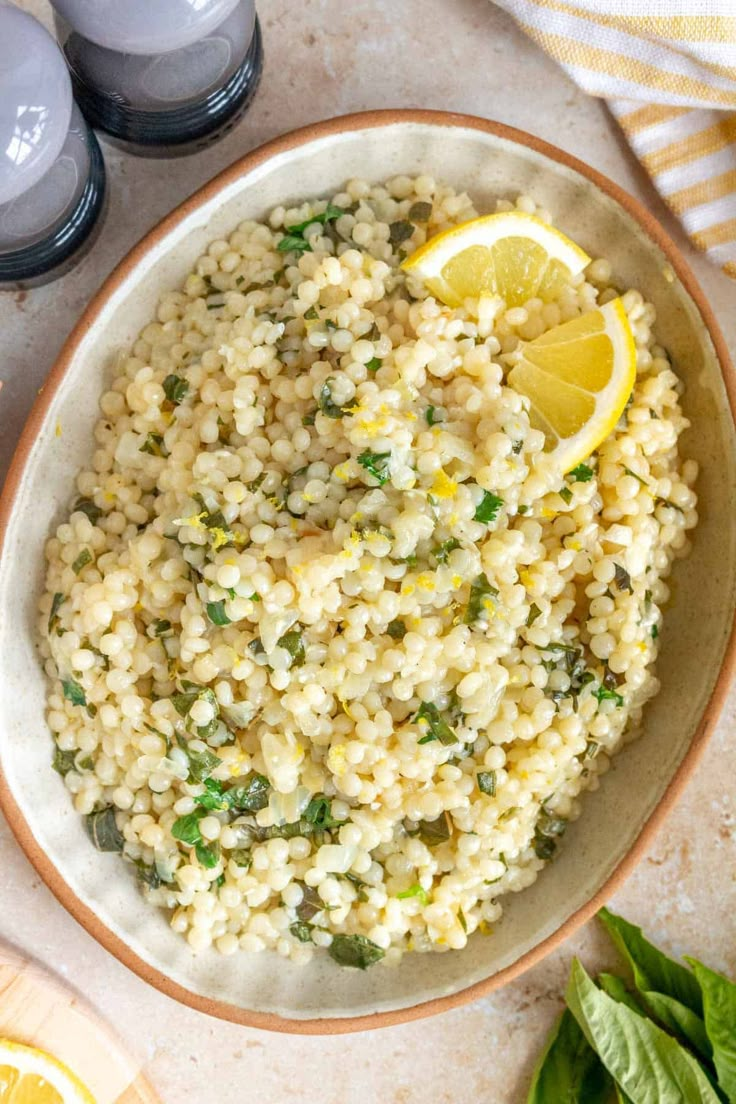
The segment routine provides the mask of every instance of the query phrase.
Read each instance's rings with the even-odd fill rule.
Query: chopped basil
[[[85,566],[92,562],[93,557],[88,548],[84,548],[79,554],[72,564],[72,570],[77,576]]]
[[[315,424],[316,407],[315,410],[307,414],[302,417],[302,426],[311,426]]]
[[[653,640],[657,640],[659,636],[659,629],[656,624],[651,627],[651,637]]]
[[[604,686],[600,686],[592,692],[594,697],[601,703],[606,700],[610,700],[614,701],[617,707],[623,707],[624,703],[624,698],[617,692]]]
[[[367,371],[372,372],[377,372],[380,367],[381,367],[383,362],[382,359],[375,356],[371,358],[365,364]]]
[[[291,658],[291,662],[290,667],[297,667],[302,666],[305,662],[306,655],[304,641],[302,634],[299,630],[291,630],[278,639],[277,645],[287,651]]]
[[[557,848],[557,839],[563,835],[567,827],[567,821],[563,818],[557,817],[543,808],[539,815],[535,829],[533,843],[534,851],[538,858],[546,861],[552,858]]]
[[[223,793],[222,783],[212,778],[208,778],[204,780],[205,792],[202,794],[194,797],[194,802],[200,807],[209,811],[223,811],[228,810],[229,806]]]
[[[231,851],[228,856],[229,860],[234,862],[239,867],[243,868],[247,871],[250,867],[252,863],[252,856],[250,851],[241,848]]]
[[[407,630],[405,622],[401,619],[396,619],[388,623],[386,631],[389,636],[396,640],[402,640],[406,634]]]
[[[410,238],[414,232],[414,226],[411,222],[404,220],[398,220],[390,224],[389,229],[389,241],[393,246],[397,246]]]
[[[87,701],[85,693],[81,685],[72,678],[61,679],[63,694],[64,698],[76,706],[87,706]]]
[[[517,508],[517,513],[520,515],[524,515],[528,513],[530,509],[530,505],[519,505]]]
[[[433,820],[423,820],[419,822],[418,829],[419,838],[428,846],[432,847],[440,844],[448,840],[451,834],[451,826],[447,812],[442,812],[441,815]]]
[[[472,624],[480,618],[482,613],[487,609],[487,603],[491,597],[498,597],[498,590],[490,584],[484,572],[472,580],[468,605],[462,621],[466,624]]]
[[[313,925],[305,921],[294,921],[289,928],[290,932],[300,943],[307,943],[312,941],[311,937],[311,933],[313,929]]]
[[[65,596],[60,592],[56,592],[53,597],[48,622],[48,631],[50,634],[59,622],[59,618],[58,614],[61,606],[66,600]]]
[[[444,410],[431,405],[427,407],[425,414],[425,419],[428,425],[431,426],[444,422]]]
[[[487,524],[495,521],[499,510],[503,505],[503,499],[487,490],[484,490],[482,499],[476,508],[474,515],[474,520]]]
[[[558,492],[559,496],[566,504],[570,504],[572,497],[572,492],[569,487],[563,487]]]
[[[615,575],[615,581],[616,585],[621,592],[625,590],[633,594],[633,588],[631,578],[629,574],[623,566],[617,563],[614,563]]]
[[[169,374],[163,381],[163,389],[167,400],[175,405],[180,404],[188,394],[189,390],[189,384],[187,380],[175,374]]]
[[[593,477],[594,473],[593,469],[585,464],[581,463],[567,473],[567,478],[572,480],[572,481],[585,483],[590,481]]]
[[[171,631],[172,628],[170,620],[165,619],[154,621],[153,626],[153,632],[155,637],[160,638],[168,635]]]
[[[396,895],[398,900],[417,898],[422,906],[426,906],[430,900],[430,896],[420,884],[416,883],[406,890],[401,892]]]
[[[76,765],[75,760],[78,753],[76,749],[67,751],[55,746],[52,763],[53,769],[63,777],[71,770],[76,770]]]
[[[295,252],[299,254],[313,250],[308,241],[300,234],[295,234],[287,233],[282,237],[277,246],[278,252]]]
[[[451,552],[461,547],[460,541],[453,537],[445,541],[441,544],[432,549],[432,554],[438,562],[443,564],[447,563],[448,558]]]
[[[432,210],[432,203],[425,201],[417,201],[409,208],[408,217],[412,222],[418,223],[427,222],[431,218]]]
[[[225,600],[211,602],[206,604],[206,611],[209,619],[215,626],[224,626],[231,624],[231,620],[227,615],[225,611]]]
[[[267,777],[256,772],[252,772],[247,778],[245,782],[231,787],[222,795],[227,802],[229,808],[235,809],[239,812],[245,812],[254,813],[266,807],[269,801],[270,783]]]
[[[373,453],[366,449],[357,458],[359,464],[382,486],[389,480],[390,476],[389,465],[390,467],[391,452],[377,453]]]
[[[649,482],[640,476],[631,469],[624,465],[623,467],[626,474],[634,478],[643,486],[647,487],[650,485]]]
[[[305,312],[303,316],[304,320],[310,321],[317,320],[319,316],[317,310],[315,306],[310,306]]]
[[[111,806],[85,816],[85,827],[88,835],[97,850],[103,852],[122,852],[125,841],[124,837],[118,828],[116,820],[115,809]]]
[[[96,525],[103,512],[91,499],[81,497],[77,500],[72,509],[72,512],[81,512],[85,514],[93,525]]]
[[[541,614],[542,612],[536,603],[532,603],[530,606],[530,611],[526,623],[526,627],[530,628]]]
[[[320,912],[324,910],[325,906],[316,888],[303,883],[299,883],[301,887],[303,896],[301,902],[296,908],[296,913],[298,918],[303,921],[310,921]]]
[[[318,794],[311,799],[303,815],[308,824],[312,825],[316,831],[323,831],[342,826],[346,821],[333,818],[331,811],[331,800],[324,795]]]
[[[214,770],[221,764],[222,760],[208,749],[201,752],[191,749],[185,740],[179,739],[179,745],[186,753],[189,763],[189,776],[188,781],[203,782],[210,777]]]
[[[195,854],[199,862],[204,868],[209,869],[216,867],[220,859],[220,843],[216,841],[209,844],[199,843],[195,844]]]
[[[340,966],[365,970],[383,958],[386,952],[365,936],[361,935],[335,934],[327,951],[333,960]]]
[[[328,377],[325,381],[320,391],[319,404],[320,411],[326,416],[333,419],[337,419],[342,418],[350,405],[341,406],[335,403],[332,396],[331,384],[335,382],[333,377]]]
[[[414,722],[426,728],[426,733],[419,739],[418,744],[424,744],[434,741],[438,741],[446,747],[457,742],[456,733],[442,717],[435,704],[428,702],[422,702],[420,707],[414,718]]]
[[[204,810],[198,809],[191,813],[178,818],[172,826],[171,833],[174,838],[188,845],[193,846],[202,842],[202,838],[199,826],[199,822],[204,814]]]
[[[496,790],[496,770],[489,771],[480,771],[477,775],[477,782],[480,791],[489,796],[495,796]]]
[[[166,458],[169,454],[165,447],[163,436],[157,433],[149,432],[144,443],[138,451],[149,454],[159,458]]]
[[[322,213],[311,216],[299,224],[291,225],[285,228],[290,235],[301,235],[306,228],[315,223],[323,225],[329,222],[337,219],[347,212],[343,209],[331,203],[328,203],[325,209]]]

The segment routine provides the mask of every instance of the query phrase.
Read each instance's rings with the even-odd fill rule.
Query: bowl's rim
[[[696,306],[715,349],[727,393],[731,415],[736,427],[736,375],[720,327],[689,265],[674,241],[645,206],[613,181],[570,154],[533,135],[501,123],[466,114],[416,109],[386,109],[347,114],[295,129],[250,151],[192,194],[146,234],[115,267],[82,314],[64,344],[36,400],[15,451],[0,501],[0,556],[3,548],[7,527],[30,451],[52,402],[81,343],[114,292],[127,280],[132,270],[161,239],[207,201],[269,159],[312,142],[350,132],[402,124],[423,124],[475,130],[533,150],[583,176],[621,206],[639,225],[649,239],[659,247]],[[596,893],[549,936],[501,971],[458,991],[398,1009],[341,1017],[298,1019],[250,1010],[193,992],[146,962],[78,897],[36,841],[0,767],[0,807],[18,844],[52,893],[82,927],[121,962],[161,992],[201,1012],[245,1026],[295,1034],[328,1035],[368,1030],[402,1023],[452,1009],[493,992],[543,959],[590,919],[621,885],[643,856],[686,785],[700,759],[722,709],[736,668],[736,623],[734,619],[716,683],[691,742],[668,787],[629,850]]]

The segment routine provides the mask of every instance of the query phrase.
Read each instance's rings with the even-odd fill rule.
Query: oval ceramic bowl
[[[652,216],[612,183],[536,138],[481,119],[423,112],[376,112],[331,121],[287,135],[249,154],[188,200],[145,238],[111,275],[72,333],[39,399],[21,441],[2,501],[4,545],[0,576],[0,803],[23,849],[59,900],[113,954],[166,993],[210,1014],[271,1030],[329,1033],[386,1025],[444,1010],[497,988],[543,957],[593,914],[633,867],[690,774],[719,712],[734,662],[732,619],[736,578],[736,530],[730,522],[736,497],[736,453],[733,414],[736,391],[722,336],[685,262]],[[210,240],[225,236],[244,218],[260,218],[275,204],[331,194],[353,175],[380,181],[393,174],[427,172],[471,193],[480,211],[491,210],[496,196],[528,192],[554,213],[556,224],[593,255],[611,258],[616,282],[639,289],[657,306],[659,334],[686,383],[685,407],[693,426],[683,441],[684,452],[700,461],[700,520],[690,558],[676,565],[675,601],[666,616],[659,667],[663,690],[646,711],[644,735],[624,750],[596,793],[586,797],[584,815],[570,830],[561,854],[529,890],[507,899],[505,913],[492,938],[474,937],[464,952],[405,956],[399,969],[340,970],[324,955],[303,969],[269,953],[224,959],[210,952],[195,957],[160,912],[146,905],[121,861],[93,851],[61,781],[50,768],[51,744],[44,718],[45,683],[35,647],[36,603],[43,583],[43,542],[66,513],[76,472],[90,457],[97,404],[116,358],[151,317],[161,290],[178,287]]]

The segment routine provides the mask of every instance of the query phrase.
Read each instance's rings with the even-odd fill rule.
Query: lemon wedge
[[[502,296],[508,306],[519,306],[534,296],[549,302],[557,297],[562,286],[590,263],[590,257],[566,236],[535,216],[519,211],[510,211],[477,218],[437,234],[407,258],[400,266],[403,270],[421,278],[432,294],[451,307],[461,306],[466,299],[494,295]]]
[[[0,1039],[0,1104],[95,1104],[94,1098],[73,1073],[57,1059],[43,1051],[4,1039]]]
[[[545,450],[560,471],[566,472],[588,457],[611,432],[620,418],[633,389],[636,372],[636,349],[630,325],[621,299],[617,298],[601,307],[553,328],[534,340],[522,343],[514,355],[516,362],[507,376],[508,384],[530,400],[530,424],[546,434]]]

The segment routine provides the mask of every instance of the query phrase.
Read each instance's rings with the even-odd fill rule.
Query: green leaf
[[[498,590],[490,584],[485,573],[482,573],[472,581],[471,585],[468,605],[462,621],[466,624],[472,624],[480,618],[482,614],[487,608],[487,603],[491,597],[498,597]]]
[[[718,1098],[702,1069],[693,1056],[662,1030],[624,1004],[616,1001],[597,988],[579,961],[574,959],[566,994],[567,1004],[591,1046],[595,1049],[604,1065],[634,1104],[718,1104]]]
[[[397,246],[410,238],[414,231],[414,226],[411,222],[404,220],[399,220],[389,224],[389,241],[392,245]]]
[[[109,807],[85,816],[85,827],[88,835],[97,850],[103,852],[122,852],[125,840],[117,825],[114,807]]]
[[[308,241],[299,234],[287,233],[282,237],[277,246],[278,252],[295,252],[299,254],[313,250]]]
[[[154,432],[149,432],[144,442],[138,451],[160,458],[168,457],[169,454],[164,444],[164,440],[162,435]]]
[[[418,829],[419,838],[429,847],[436,846],[448,840],[451,834],[451,828],[448,813],[444,811],[441,815],[433,820],[423,820],[419,822]]]
[[[347,212],[345,210],[329,202],[322,213],[310,216],[309,218],[298,224],[286,227],[287,232],[292,235],[301,235],[306,228],[315,223],[323,225],[330,221],[334,221]]]
[[[613,1084],[610,1076],[589,1044],[571,1013],[566,1009],[553,1027],[533,1077],[526,1104],[608,1104]]]
[[[626,569],[618,563],[614,563],[615,577],[615,583],[619,591],[627,591],[633,594],[633,588],[630,575]]]
[[[407,630],[405,622],[401,619],[395,619],[388,623],[386,630],[387,634],[394,640],[402,640],[406,634]]]
[[[588,482],[593,478],[594,472],[590,467],[585,464],[581,463],[567,473],[567,478],[577,482]]]
[[[250,867],[252,863],[252,856],[250,851],[244,848],[240,848],[230,852],[228,856],[229,860],[233,861],[239,867],[243,868],[247,871]]]
[[[712,1050],[719,1085],[727,1095],[730,1104],[736,1103],[736,984],[693,958],[686,958],[691,966],[702,993],[705,1026]]]
[[[340,966],[365,970],[383,958],[386,952],[365,936],[360,935],[336,934],[327,951],[333,960]]]
[[[549,812],[543,807],[536,822],[533,846],[537,857],[545,861],[553,857],[557,849],[557,840],[563,835],[567,827],[567,820]]]
[[[195,844],[195,854],[200,864],[207,869],[212,869],[217,866],[220,859],[220,846],[218,841],[209,844],[199,843]]]
[[[171,833],[174,838],[188,845],[193,846],[203,841],[199,827],[199,822],[204,814],[203,810],[199,809],[191,813],[178,818],[172,826]]]
[[[482,499],[476,508],[474,515],[474,520],[487,524],[495,521],[499,510],[503,505],[503,499],[487,490],[484,490]]]
[[[299,942],[304,943],[312,942],[311,933],[313,929],[313,925],[305,921],[294,921],[289,928],[290,932]]]
[[[430,897],[428,893],[419,883],[413,885],[408,889],[399,893],[396,895],[398,900],[417,898],[422,906],[425,906],[429,903]]]
[[[390,461],[392,455],[390,451],[381,453],[373,453],[366,448],[357,458],[358,463],[382,486],[389,481],[390,475]]]
[[[206,603],[206,610],[208,618],[214,625],[222,627],[231,624],[231,620],[227,615],[225,611],[225,599],[214,602]]]
[[[92,562],[93,557],[88,548],[83,548],[82,550],[72,564],[72,570],[77,576],[85,566]]]
[[[572,497],[572,492],[569,487],[563,487],[558,492],[559,496],[566,504],[570,504]]]
[[[477,782],[480,791],[489,796],[495,796],[496,790],[496,770],[489,771],[481,771],[477,773]]]
[[[439,563],[445,564],[451,552],[461,547],[460,541],[453,537],[443,542],[439,545],[432,549],[432,554]]]
[[[320,391],[319,404],[320,411],[326,416],[333,419],[338,419],[343,417],[350,404],[345,406],[341,406],[335,403],[332,396],[331,384],[335,382],[333,377],[328,377],[323,384]]]
[[[316,888],[299,882],[303,894],[301,902],[296,908],[296,913],[299,919],[303,921],[310,921],[320,912],[324,910],[325,905]]]
[[[610,996],[615,1000],[626,1005],[634,1011],[641,1015],[645,1014],[643,1009],[637,1002],[634,996],[628,989],[624,981],[619,976],[603,972],[598,975],[597,980],[600,987]]]
[[[339,827],[347,822],[333,818],[331,811],[331,800],[319,793],[311,799],[303,815],[304,820],[317,831],[324,831]]]
[[[606,700],[611,700],[615,701],[617,707],[623,707],[624,703],[624,699],[622,695],[615,691],[602,686],[600,686],[591,692],[592,694],[598,701],[600,703]]]
[[[93,525],[95,526],[104,512],[90,499],[82,497],[75,502],[71,512],[81,512],[85,514]]]
[[[228,789],[223,796],[228,803],[228,807],[238,811],[254,813],[268,806],[270,791],[270,784],[268,778],[261,774],[254,772],[247,777],[245,782],[234,786]]]
[[[643,486],[648,486],[650,485],[648,481],[644,479],[628,467],[624,465],[623,467],[626,474],[630,475],[634,478]]]
[[[87,706],[87,701],[84,690],[78,682],[72,678],[61,680],[64,698],[71,702],[74,706]]]
[[[50,634],[59,622],[59,618],[58,614],[61,606],[66,600],[65,596],[61,592],[56,592],[53,596],[48,623],[48,631]]]
[[[419,223],[427,222],[431,218],[432,212],[432,203],[427,201],[418,201],[413,203],[408,212],[408,217],[412,222]]]
[[[433,404],[427,407],[425,414],[425,420],[429,426],[433,426],[436,424],[441,423],[444,419],[440,417],[437,417],[437,409]]]
[[[52,763],[53,769],[63,777],[72,770],[76,770],[75,760],[78,753],[77,749],[67,751],[61,749],[55,745]]]
[[[304,641],[302,633],[298,630],[291,630],[278,639],[277,645],[286,650],[291,658],[291,662],[290,667],[301,667],[305,662],[306,654]]]
[[[189,384],[187,380],[175,374],[169,374],[163,381],[163,389],[167,400],[175,405],[180,404],[187,395],[189,391]]]
[[[383,362],[382,359],[374,356],[370,360],[366,362],[365,366],[368,372],[377,372],[380,367],[381,367]]]
[[[530,608],[526,623],[526,627],[532,627],[537,618],[543,613],[536,603],[532,602]]]
[[[426,731],[418,742],[422,744],[434,741],[438,741],[445,746],[449,746],[457,742],[457,735],[447,722],[443,719],[436,705],[429,702],[422,702],[418,711],[413,719],[414,723],[420,724]]]

